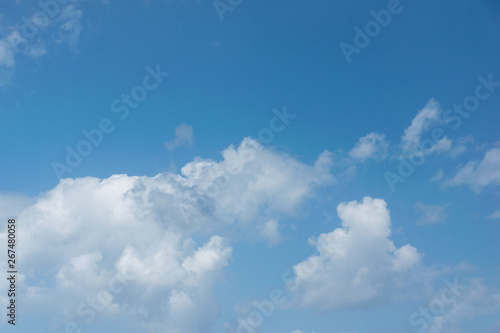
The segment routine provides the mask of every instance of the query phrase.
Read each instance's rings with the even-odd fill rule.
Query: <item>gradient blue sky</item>
[[[86,332],[238,332],[238,321],[254,311],[253,302],[266,300],[274,289],[284,290],[288,299],[253,331],[294,333],[387,332],[417,332],[420,326],[410,326],[408,317],[437,298],[446,281],[459,280],[466,288],[457,304],[447,307],[424,332],[500,332],[500,265],[498,261],[500,225],[500,145],[499,126],[500,86],[484,87],[484,80],[500,81],[500,3],[492,0],[458,1],[403,0],[389,22],[348,64],[339,45],[343,42],[354,45],[355,27],[363,29],[373,18],[370,12],[384,10],[394,1],[241,2],[220,19],[211,1],[73,1],[57,5],[57,11],[31,38],[23,38],[23,24],[43,9],[33,1],[0,2],[0,197],[0,217],[16,216],[27,228],[20,233],[28,241],[46,229],[34,245],[19,243],[20,253],[27,246],[24,271],[18,332],[62,332],[64,323],[74,319]],[[224,239],[213,275],[198,282],[200,290],[153,283],[147,292],[135,281],[127,292],[132,299],[115,296],[117,312],[101,313],[88,325],[72,311],[86,293],[68,292],[59,278],[76,259],[98,250],[102,258],[89,266],[114,274],[125,246],[138,246],[127,227],[122,241],[106,246],[90,235],[100,230],[73,228],[71,223],[86,225],[84,211],[92,211],[101,192],[103,207],[95,212],[120,210],[117,201],[106,202],[107,195],[121,199],[121,191],[108,193],[89,178],[106,179],[114,175],[128,175],[115,181],[134,193],[183,182],[169,174],[182,175],[192,189],[203,192],[213,179],[201,172],[181,173],[184,165],[214,170],[233,158],[220,155],[232,145],[245,150],[245,141],[259,145],[259,134],[283,108],[296,117],[268,143],[263,141],[254,161],[213,199],[216,213],[207,212],[193,230],[177,229],[158,217],[180,201],[154,201],[136,207],[135,216],[144,215],[161,232],[168,230],[200,250],[216,234]],[[288,290],[281,274],[319,253],[307,240],[343,227],[336,207],[357,200],[349,208],[374,217],[373,225],[385,223],[378,206],[384,201],[390,213],[390,239],[398,249],[410,243],[418,252],[419,262],[407,270],[408,286],[393,291],[395,275],[383,268],[392,259],[368,256],[387,239],[369,242],[370,228],[347,218],[343,222],[360,232],[360,243],[351,243],[345,264],[336,262],[332,256],[295,291]],[[76,181],[62,184],[53,169],[54,162],[65,164],[67,146],[74,148],[85,138],[81,131],[95,129],[107,117],[115,127],[72,172],[63,175]],[[113,111],[112,102],[141,84],[148,71],[157,67],[169,75],[123,120]],[[141,306],[165,304],[177,290],[183,290],[197,306],[188,312],[200,319],[169,320],[175,309],[142,317]],[[386,180],[387,171],[397,176],[401,160],[420,153],[419,144],[439,128],[444,133],[412,173],[392,188]],[[351,282],[336,275],[339,269],[363,272],[363,265],[381,270],[368,279],[377,292],[359,303],[348,293]],[[485,98],[454,130],[448,109],[477,94],[478,85]],[[317,293],[334,298],[339,288],[352,303],[307,298]],[[42,298],[53,297],[54,309],[44,309],[32,294],[43,289]],[[69,202],[55,194],[63,188],[82,197]],[[80,284],[100,289],[90,273]],[[240,202],[245,207],[236,218],[231,209]],[[130,185],[134,176],[143,177],[144,185]],[[313,167],[324,151],[325,167]],[[260,191],[251,191],[260,179],[265,183]],[[264,175],[274,168],[281,170],[268,179]],[[195,253],[184,248],[179,260]],[[1,330],[14,331],[2,318]],[[103,230],[122,228],[110,222]],[[146,318],[161,324],[148,328]],[[62,250],[71,252],[72,258],[57,254]],[[157,232],[147,231],[145,242]],[[4,247],[6,226],[0,236]],[[60,220],[50,224],[52,213]],[[438,329],[441,316],[447,322]],[[162,173],[167,179],[151,178]],[[160,268],[157,274],[170,274]]]

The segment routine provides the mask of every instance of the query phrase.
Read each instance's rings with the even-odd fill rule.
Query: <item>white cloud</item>
[[[500,219],[500,210],[497,210],[495,211],[490,215],[486,218],[493,219]]]
[[[24,43],[25,39],[21,37],[20,33],[17,31],[13,31],[7,36],[1,39],[0,40],[0,87],[8,85],[13,77],[15,73],[15,63],[16,65],[15,57],[19,50],[20,44]]]
[[[58,19],[58,33],[56,41],[57,43],[66,42],[71,47],[73,51],[76,51],[76,48],[82,28],[81,20],[83,13],[83,11],[73,4],[70,4],[61,9],[61,13]]]
[[[365,136],[360,138],[356,144],[351,150],[348,154],[354,159],[363,162],[368,159],[372,158],[377,159],[384,159],[387,155],[388,143],[385,139],[385,135],[377,133],[370,133]]]
[[[47,52],[46,46],[43,40],[39,39],[37,43],[32,46],[28,51],[29,52],[29,56],[33,58],[39,58],[45,55]]]
[[[445,136],[437,142],[436,143],[436,144],[429,149],[429,153],[432,152],[445,152],[450,150],[452,146],[452,140],[449,139]]]
[[[444,175],[444,173],[442,169],[439,169],[435,174],[430,180],[431,182],[438,181],[442,179],[443,179]]]
[[[402,146],[404,151],[407,151],[418,148],[420,142],[421,136],[427,129],[438,122],[440,118],[441,110],[439,104],[433,99],[431,99],[422,110],[420,110],[413,120],[410,126],[406,128],[402,137]]]
[[[13,68],[8,68],[0,66],[0,87],[4,87],[10,85],[15,75],[15,69]]]
[[[0,192],[0,221],[5,221],[9,218],[15,218],[26,208],[32,204],[37,200],[34,198],[19,194],[11,193],[5,193]]]
[[[321,154],[313,166],[306,165],[285,154],[280,154],[261,146],[251,139],[245,139],[238,148],[232,146],[223,151],[223,160],[219,162],[199,158],[183,167],[181,176],[167,173],[151,177],[115,175],[103,180],[91,177],[61,180],[56,187],[43,195],[32,205],[19,214],[18,219],[23,225],[18,234],[23,243],[21,271],[25,273],[26,281],[20,290],[25,290],[23,297],[27,311],[64,313],[67,319],[83,325],[90,319],[88,302],[99,300],[100,313],[95,316],[126,316],[151,331],[200,332],[207,328],[217,314],[217,302],[213,292],[214,285],[221,277],[224,268],[230,262],[232,250],[227,240],[218,234],[228,232],[227,225],[238,224],[242,233],[262,237],[267,241],[279,241],[279,226],[277,222],[281,215],[294,214],[303,201],[314,194],[314,187],[332,181],[329,171],[330,159],[328,152]],[[5,232],[0,234],[2,244],[6,237]],[[121,285],[123,292],[112,292]],[[77,309],[85,314],[79,317]]]
[[[397,249],[389,238],[391,231],[390,227],[391,223],[388,209],[384,200],[365,197],[361,203],[354,201],[338,204],[337,211],[343,226],[309,241],[315,246],[319,253],[294,266],[295,281],[289,285],[290,290],[294,292],[297,300],[301,306],[324,310],[338,310],[361,307],[387,300],[394,296],[398,291],[402,291],[419,281],[419,274],[424,274],[425,269],[420,266],[421,256],[415,248],[408,244]]]
[[[473,279],[465,291],[460,292],[455,301],[452,305],[443,309],[429,321],[423,321],[419,331],[427,333],[461,332],[460,325],[466,322],[470,322],[477,318],[481,318],[481,316],[500,313],[500,294],[497,290],[493,290],[484,285],[482,279]],[[435,299],[440,299],[437,295]]]
[[[456,158],[462,154],[468,151],[470,149],[466,146],[474,141],[474,137],[471,135],[464,137],[458,139],[456,145],[450,150],[450,154],[451,158],[455,159]]]
[[[454,159],[456,158],[467,151],[467,147],[464,145],[456,145],[455,148],[454,146],[450,152],[450,155],[452,159]]]
[[[0,86],[6,86],[10,84],[15,74],[16,57],[20,55],[35,59],[40,58],[47,54],[47,45],[66,43],[75,52],[82,29],[82,25],[81,21],[83,12],[79,7],[79,0],[64,6],[60,5],[58,13],[54,17],[47,20],[43,19],[41,15],[35,15],[44,11],[38,6],[33,15],[27,18],[27,19],[34,28],[33,36],[23,36],[20,26],[14,28],[7,36],[0,38]]]
[[[164,224],[160,216],[154,214],[155,202],[142,202],[140,195],[152,189],[144,185],[139,177],[129,177],[122,175],[103,180],[92,178],[64,180],[54,189],[18,217],[25,227],[19,230],[19,239],[23,239],[23,270],[28,278],[26,305],[34,312],[49,304],[55,312],[65,313],[67,320],[73,320],[84,325],[87,316],[75,316],[75,310],[90,297],[95,299],[101,290],[110,290],[109,283],[118,276],[126,277],[126,284],[123,291],[99,302],[101,318],[124,312],[150,331],[158,331],[158,327],[171,330],[178,329],[184,332],[198,332],[208,325],[216,313],[205,309],[216,308],[212,287],[231,257],[231,248],[225,244],[223,237],[213,236],[200,247],[186,233],[169,230],[171,226]],[[168,188],[168,184],[159,177],[155,181]],[[43,287],[50,281],[55,281],[48,287]],[[88,305],[82,309],[91,309]]]
[[[260,228],[260,234],[262,238],[267,239],[269,245],[273,245],[277,244],[281,241],[280,226],[277,220],[275,219],[271,219],[273,220],[270,220],[266,223]]]
[[[2,39],[1,41],[0,39],[0,65],[6,67],[6,68],[10,68],[14,67],[15,63],[14,58],[14,52],[11,45],[6,39]]]
[[[174,150],[177,147],[185,145],[190,145],[190,147],[193,143],[193,131],[192,126],[181,123],[175,130],[175,136],[174,140],[164,143],[165,148],[170,151]]]
[[[500,185],[500,148],[493,148],[486,152],[483,160],[479,161],[469,161],[466,165],[459,169],[453,178],[446,181],[445,185],[451,186],[468,185],[475,191],[478,192],[482,190],[485,186],[492,185]]]
[[[335,182],[330,173],[332,162],[331,153],[324,151],[318,158],[314,165],[310,166],[301,163],[288,155],[276,153],[263,147],[252,139],[245,139],[237,149],[232,145],[222,152],[224,159],[219,163],[209,160],[196,159],[182,168],[181,172],[186,178],[188,186],[195,186],[202,195],[199,199],[203,199],[207,204],[208,208],[219,213],[222,221],[237,221],[243,223],[254,220],[256,215],[264,211],[279,211],[293,215],[296,210],[304,199],[313,195],[315,187]],[[266,218],[262,223],[268,223]]]
[[[445,221],[448,215],[446,211],[447,205],[439,206],[441,205],[433,205],[425,204],[419,201],[415,205],[416,210],[423,215],[417,220],[417,225],[424,225],[440,223]]]

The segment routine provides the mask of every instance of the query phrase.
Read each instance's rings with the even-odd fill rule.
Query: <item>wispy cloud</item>
[[[448,215],[446,211],[447,205],[442,206],[438,205],[425,204],[420,201],[415,204],[415,209],[423,215],[417,220],[417,225],[425,225],[441,223],[445,221]]]
[[[482,161],[473,160],[475,161],[470,161],[460,168],[458,170],[453,178],[445,181],[445,186],[450,186],[469,185],[474,191],[479,192],[486,186],[491,185],[500,185],[500,148],[494,148],[487,151]]]
[[[62,9],[60,17],[58,21],[59,25],[58,33],[56,41],[58,43],[66,42],[71,47],[73,51],[76,51],[76,47],[78,43],[79,37],[82,30],[82,25],[81,21],[83,13],[82,9],[80,9],[75,5],[68,5]]]
[[[77,52],[77,46],[82,27],[81,19],[84,11],[80,8],[81,1],[73,1],[69,4],[65,5],[61,5],[56,2],[49,6],[40,6],[35,8],[35,14],[16,26],[11,27],[8,34],[4,36],[0,36],[0,87],[8,86],[12,81],[15,75],[17,58],[20,56],[35,59],[40,58],[48,54],[50,45],[67,44],[73,52]]]
[[[192,126],[182,123],[175,130],[175,138],[171,141],[164,143],[164,147],[168,150],[171,151],[178,147],[186,145],[192,146],[194,141],[193,136],[193,130]]]
[[[13,77],[15,73],[15,67],[16,63],[15,59],[16,55],[19,51],[19,45],[25,42],[25,39],[21,37],[20,33],[17,31],[13,31],[7,36],[1,39],[0,40],[0,87],[8,85]]]
[[[388,143],[385,138],[385,134],[374,133],[370,133],[365,136],[360,138],[354,147],[349,151],[349,156],[356,160],[363,162],[370,158],[377,159],[382,159],[387,157]]]
[[[450,307],[445,307],[440,311],[439,315],[435,316],[429,322],[420,320],[414,322],[423,322],[422,327],[417,327],[421,333],[430,333],[461,332],[460,325],[462,322],[470,320],[494,313],[499,313],[500,309],[500,295],[499,291],[485,285],[482,279],[475,278],[470,281],[470,285],[461,287],[466,290],[458,291],[458,295]],[[438,294],[434,299],[438,299],[443,296]],[[491,332],[497,332],[492,330]]]
[[[500,219],[500,210],[497,210],[495,211],[490,215],[486,217],[488,218],[491,219]]]
[[[402,137],[402,146],[405,151],[411,150],[419,147],[420,140],[423,133],[430,127],[435,124],[439,122],[441,111],[438,101],[437,103],[434,99],[431,99],[422,110],[419,111],[417,115],[412,121],[411,125],[405,129],[404,134]]]

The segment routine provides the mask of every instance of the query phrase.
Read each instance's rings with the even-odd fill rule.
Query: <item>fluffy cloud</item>
[[[175,136],[174,140],[164,143],[165,148],[170,151],[174,150],[177,147],[184,145],[192,145],[193,143],[193,131],[192,126],[183,123],[176,127],[175,132]]]
[[[453,178],[445,182],[445,185],[451,186],[468,185],[474,190],[478,192],[482,190],[485,186],[492,185],[500,185],[500,148],[493,148],[486,152],[486,153],[482,161],[470,161],[464,166],[459,169]]]
[[[19,216],[19,220],[25,227],[19,230],[19,238],[25,246],[19,248],[27,278],[25,299],[34,311],[49,304],[53,310],[66,314],[66,319],[84,325],[97,315],[104,317],[125,312],[146,328],[156,332],[159,325],[170,332],[180,328],[186,332],[196,332],[210,323],[213,314],[204,310],[215,307],[215,299],[212,294],[212,287],[231,257],[231,249],[220,236],[212,236],[200,246],[185,233],[173,231],[150,211],[156,209],[131,193],[147,189],[141,187],[140,178],[122,175],[103,180],[92,178],[64,180],[54,189]],[[181,320],[192,316],[196,319]]]
[[[97,317],[128,316],[142,327],[154,332],[161,330],[168,332],[200,332],[209,327],[217,312],[216,299],[213,294],[213,288],[231,259],[232,249],[221,233],[228,232],[231,225],[238,225],[240,231],[273,243],[280,239],[278,219],[284,215],[294,214],[303,201],[313,195],[315,187],[333,181],[329,173],[330,153],[322,153],[314,165],[306,165],[289,156],[267,149],[250,139],[246,139],[236,148],[232,146],[223,151],[223,159],[218,162],[199,158],[183,167],[180,175],[166,173],[151,177],[116,175],[106,179],[91,178],[64,179],[53,189],[46,193],[19,215],[17,220],[24,226],[18,230],[18,237],[23,246],[19,248],[22,265],[25,306],[32,311],[64,313],[66,320],[73,320],[81,326]],[[6,237],[5,232],[0,234],[2,244]]]
[[[349,156],[356,160],[363,162],[368,159],[372,158],[379,159],[385,158],[387,155],[388,143],[385,139],[385,135],[377,133],[370,133],[365,136],[360,138],[356,144],[349,153]]]
[[[312,196],[316,187],[335,182],[330,173],[332,162],[331,153],[327,152],[321,153],[313,166],[303,164],[288,155],[280,154],[264,148],[253,139],[245,139],[238,148],[231,146],[222,152],[224,160],[218,163],[210,160],[196,159],[182,168],[181,173],[185,176],[187,187],[196,188],[198,195],[197,201],[202,203],[203,209],[218,214],[220,220],[225,222],[236,221],[243,224],[255,220],[256,216],[266,212],[278,211],[293,215],[300,204],[304,199]],[[261,223],[267,223],[270,219],[265,219]]]
[[[425,270],[420,266],[421,256],[415,248],[408,244],[397,249],[390,239],[391,231],[390,227],[391,222],[385,200],[365,197],[362,202],[353,201],[339,204],[337,210],[343,226],[309,241],[316,248],[319,254],[311,256],[305,261],[294,266],[295,280],[288,286],[294,293],[300,305],[321,310],[337,310],[361,307],[385,300],[399,290],[403,290],[419,279],[419,274],[424,274]]]
[[[16,217],[25,209],[35,202],[35,198],[28,197],[20,194],[10,193],[4,193],[0,192],[0,220],[5,221],[9,218]]]

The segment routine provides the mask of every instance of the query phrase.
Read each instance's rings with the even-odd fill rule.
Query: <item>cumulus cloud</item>
[[[354,147],[349,151],[349,156],[356,160],[363,162],[366,160],[371,158],[376,159],[384,159],[387,155],[388,143],[385,139],[385,135],[377,133],[370,133],[365,136],[360,138]]]
[[[419,274],[425,274],[425,270],[420,266],[421,255],[416,248],[408,244],[397,249],[390,238],[391,232],[391,221],[385,200],[366,197],[360,202],[354,201],[338,204],[337,211],[343,226],[329,233],[325,233],[316,238],[310,239],[310,244],[316,247],[318,254],[310,256],[307,260],[294,266],[295,280],[288,285],[301,306],[324,310],[337,310],[357,308],[366,306],[387,300],[393,295],[410,287],[420,279]]]
[[[65,314],[65,319],[75,321],[81,326],[97,317],[126,316],[142,327],[153,332],[200,332],[210,326],[218,311],[213,289],[231,259],[232,249],[223,233],[228,232],[231,225],[238,225],[243,234],[252,234],[272,242],[279,240],[279,217],[294,214],[303,201],[313,195],[316,187],[332,181],[329,171],[331,162],[329,152],[322,153],[314,165],[306,165],[287,155],[262,147],[255,140],[245,139],[237,148],[232,146],[223,151],[223,159],[219,162],[198,158],[181,169],[181,175],[166,173],[154,177],[117,175],[104,179],[90,177],[61,180],[55,188],[42,195],[36,202],[19,214],[18,220],[23,226],[17,234],[23,245],[19,250],[22,263],[25,308],[38,313],[48,311]],[[3,244],[7,236],[4,231],[0,236],[0,240]]]
[[[446,211],[447,205],[439,206],[441,205],[435,205],[425,204],[419,201],[415,205],[416,210],[423,215],[417,220],[417,225],[424,225],[440,223],[444,222],[448,215]]]
[[[146,190],[139,178],[122,175],[102,180],[90,178],[64,180],[56,187],[19,215],[18,221],[24,226],[19,231],[19,237],[24,245],[19,251],[23,259],[21,271],[25,272],[27,280],[25,290],[26,306],[35,312],[49,305],[56,312],[64,313],[67,319],[84,325],[96,316],[104,317],[125,313],[133,317],[137,323],[155,332],[159,326],[172,330],[180,328],[187,332],[196,332],[210,323],[213,315],[207,316],[205,308],[215,308],[215,299],[212,294],[212,286],[231,256],[231,249],[220,236],[213,235],[199,245],[185,233],[172,231],[152,212],[154,203],[144,202],[133,195]],[[179,317],[186,317],[186,310],[195,318],[185,322],[179,322]],[[116,289],[121,291],[112,293]]]
[[[192,126],[181,123],[175,130],[175,136],[174,140],[164,143],[165,148],[170,151],[174,150],[177,147],[185,145],[192,145],[194,140],[193,139],[193,131]]]
[[[25,209],[35,202],[37,199],[20,194],[12,193],[4,193],[0,192],[0,220],[5,221],[9,218],[12,218],[17,216]]]
[[[486,186],[491,185],[500,185],[500,148],[494,148],[487,151],[482,161],[470,161],[465,165],[459,169],[453,178],[446,181],[445,185],[450,186],[469,185],[474,191],[479,192]]]
[[[237,149],[232,145],[222,152],[223,160],[219,162],[208,160],[196,159],[182,168],[181,173],[186,179],[188,185],[196,187],[200,194],[197,200],[205,203],[205,208],[214,212],[218,212],[222,221],[237,221],[244,223],[255,219],[256,214],[268,211],[281,211],[293,215],[299,205],[304,199],[312,196],[316,187],[335,182],[330,172],[332,164],[332,154],[326,151],[320,154],[316,162],[311,166],[303,164],[291,156],[277,153],[269,149],[264,148],[254,140],[246,138]],[[268,219],[261,222],[267,223]]]

